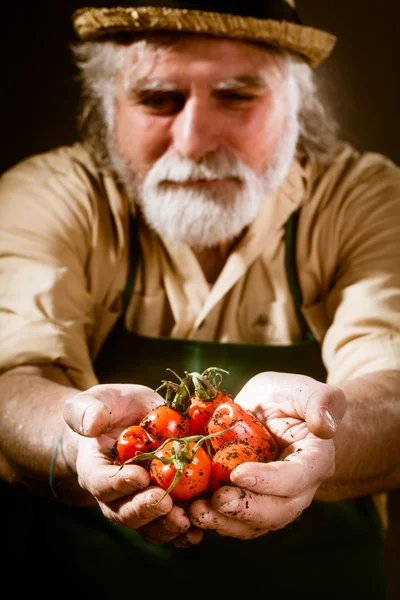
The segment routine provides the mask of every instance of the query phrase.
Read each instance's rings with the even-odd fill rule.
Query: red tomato
[[[173,500],[184,502],[195,498],[208,491],[209,487],[211,472],[211,459],[203,448],[199,446],[193,458],[193,462],[184,465],[181,475],[174,488],[169,492]],[[150,468],[150,473],[153,483],[166,490],[171,486],[177,473],[177,469],[175,465],[171,463],[164,463],[156,458],[151,461]],[[168,442],[163,448],[155,452],[155,456],[162,458],[170,458],[172,455],[172,447],[175,442]],[[196,444],[190,441],[189,446],[188,458],[192,458],[191,451]]]
[[[240,405],[235,403],[225,402],[215,409],[207,427],[208,434],[216,433],[233,426],[233,428],[226,432],[210,439],[211,446],[217,451],[229,442],[245,442],[252,446],[258,454],[261,461],[267,462],[276,459],[278,452],[278,446],[276,440],[263,424],[249,411],[243,409]]]
[[[160,405],[146,414],[140,423],[141,426],[149,433],[151,437],[158,441],[158,446],[164,441],[172,437],[178,438],[188,436],[189,426],[189,421],[188,417],[183,415],[166,405]]]
[[[214,411],[221,403],[228,402],[233,402],[233,399],[231,395],[224,391],[218,391],[216,396],[209,400],[203,400],[196,396],[192,396],[191,401],[191,405],[188,411],[188,415],[190,420],[189,431],[189,435],[206,435],[208,423]]]
[[[145,452],[150,452],[156,449],[159,445],[149,434],[144,428],[139,425],[134,425],[126,428],[119,436],[113,449],[114,456],[114,464],[122,464],[133,457]]]
[[[210,487],[211,491],[213,492],[220,487],[230,482],[230,474],[235,467],[244,462],[260,462],[258,454],[252,447],[245,443],[236,443],[235,442],[227,445],[217,451],[212,460]]]

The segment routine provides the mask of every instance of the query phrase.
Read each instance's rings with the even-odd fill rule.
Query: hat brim
[[[73,15],[73,26],[79,38],[85,41],[91,41],[111,35],[124,32],[153,32],[166,31],[202,34],[260,43],[266,43],[278,48],[288,50],[300,55],[313,67],[319,66],[330,54],[336,42],[336,36],[322,30],[290,22],[202,11],[161,7],[144,7],[133,8],[96,8],[90,7],[78,9]]]

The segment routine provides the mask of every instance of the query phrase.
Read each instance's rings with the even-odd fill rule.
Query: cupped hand
[[[333,438],[346,410],[346,398],[341,390],[301,375],[266,372],[253,377],[238,394],[234,401],[255,414],[268,428],[278,441],[280,453],[277,461],[266,463],[244,463],[235,468],[231,475],[232,486],[225,486],[216,491],[210,500],[197,500],[190,506],[190,518],[194,526],[214,531],[221,535],[245,539],[255,538],[272,530],[283,528],[298,517],[311,503],[320,484],[332,476],[335,470],[335,450]]]
[[[155,391],[145,386],[130,384],[102,384],[93,387],[72,397],[65,405],[63,416],[77,449],[76,460],[76,470],[80,486],[94,497],[106,518],[114,523],[137,530],[142,537],[158,544],[177,539],[176,543],[185,545],[186,536],[195,539],[199,534],[193,536],[190,532],[193,528],[186,513],[178,507],[174,506],[171,497],[160,488],[150,485],[150,477],[148,471],[139,465],[131,464],[120,467],[113,464],[109,454],[119,434],[128,426],[139,423],[148,411],[163,403],[164,399]]]

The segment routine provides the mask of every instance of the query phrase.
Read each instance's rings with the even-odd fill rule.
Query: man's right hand
[[[138,423],[148,411],[165,401],[156,391],[144,386],[131,384],[102,384],[93,387],[70,398],[65,405],[63,416],[77,445],[76,469],[80,486],[91,494],[96,500],[106,518],[114,523],[136,530],[146,540],[157,545],[172,541],[178,546],[190,545],[201,541],[202,533],[191,525],[188,517],[182,508],[174,505],[169,494],[163,498],[164,490],[158,487],[150,486],[150,475],[142,466],[130,464],[120,468],[112,463],[109,454],[118,436],[126,427]],[[79,435],[78,439],[72,432]]]

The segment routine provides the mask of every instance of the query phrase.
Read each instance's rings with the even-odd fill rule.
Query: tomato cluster
[[[242,462],[267,462],[277,459],[278,447],[276,440],[264,425],[251,413],[236,403],[231,395],[219,389],[224,371],[211,366],[202,373],[188,373],[182,378],[175,374],[180,382],[163,381],[157,391],[165,387],[167,391],[164,404],[149,411],[138,425],[132,425],[122,432],[115,443],[111,456],[113,463],[122,466],[137,462],[149,470],[152,482],[170,494],[174,501],[183,502],[212,493],[223,485],[229,484],[231,471]]]

